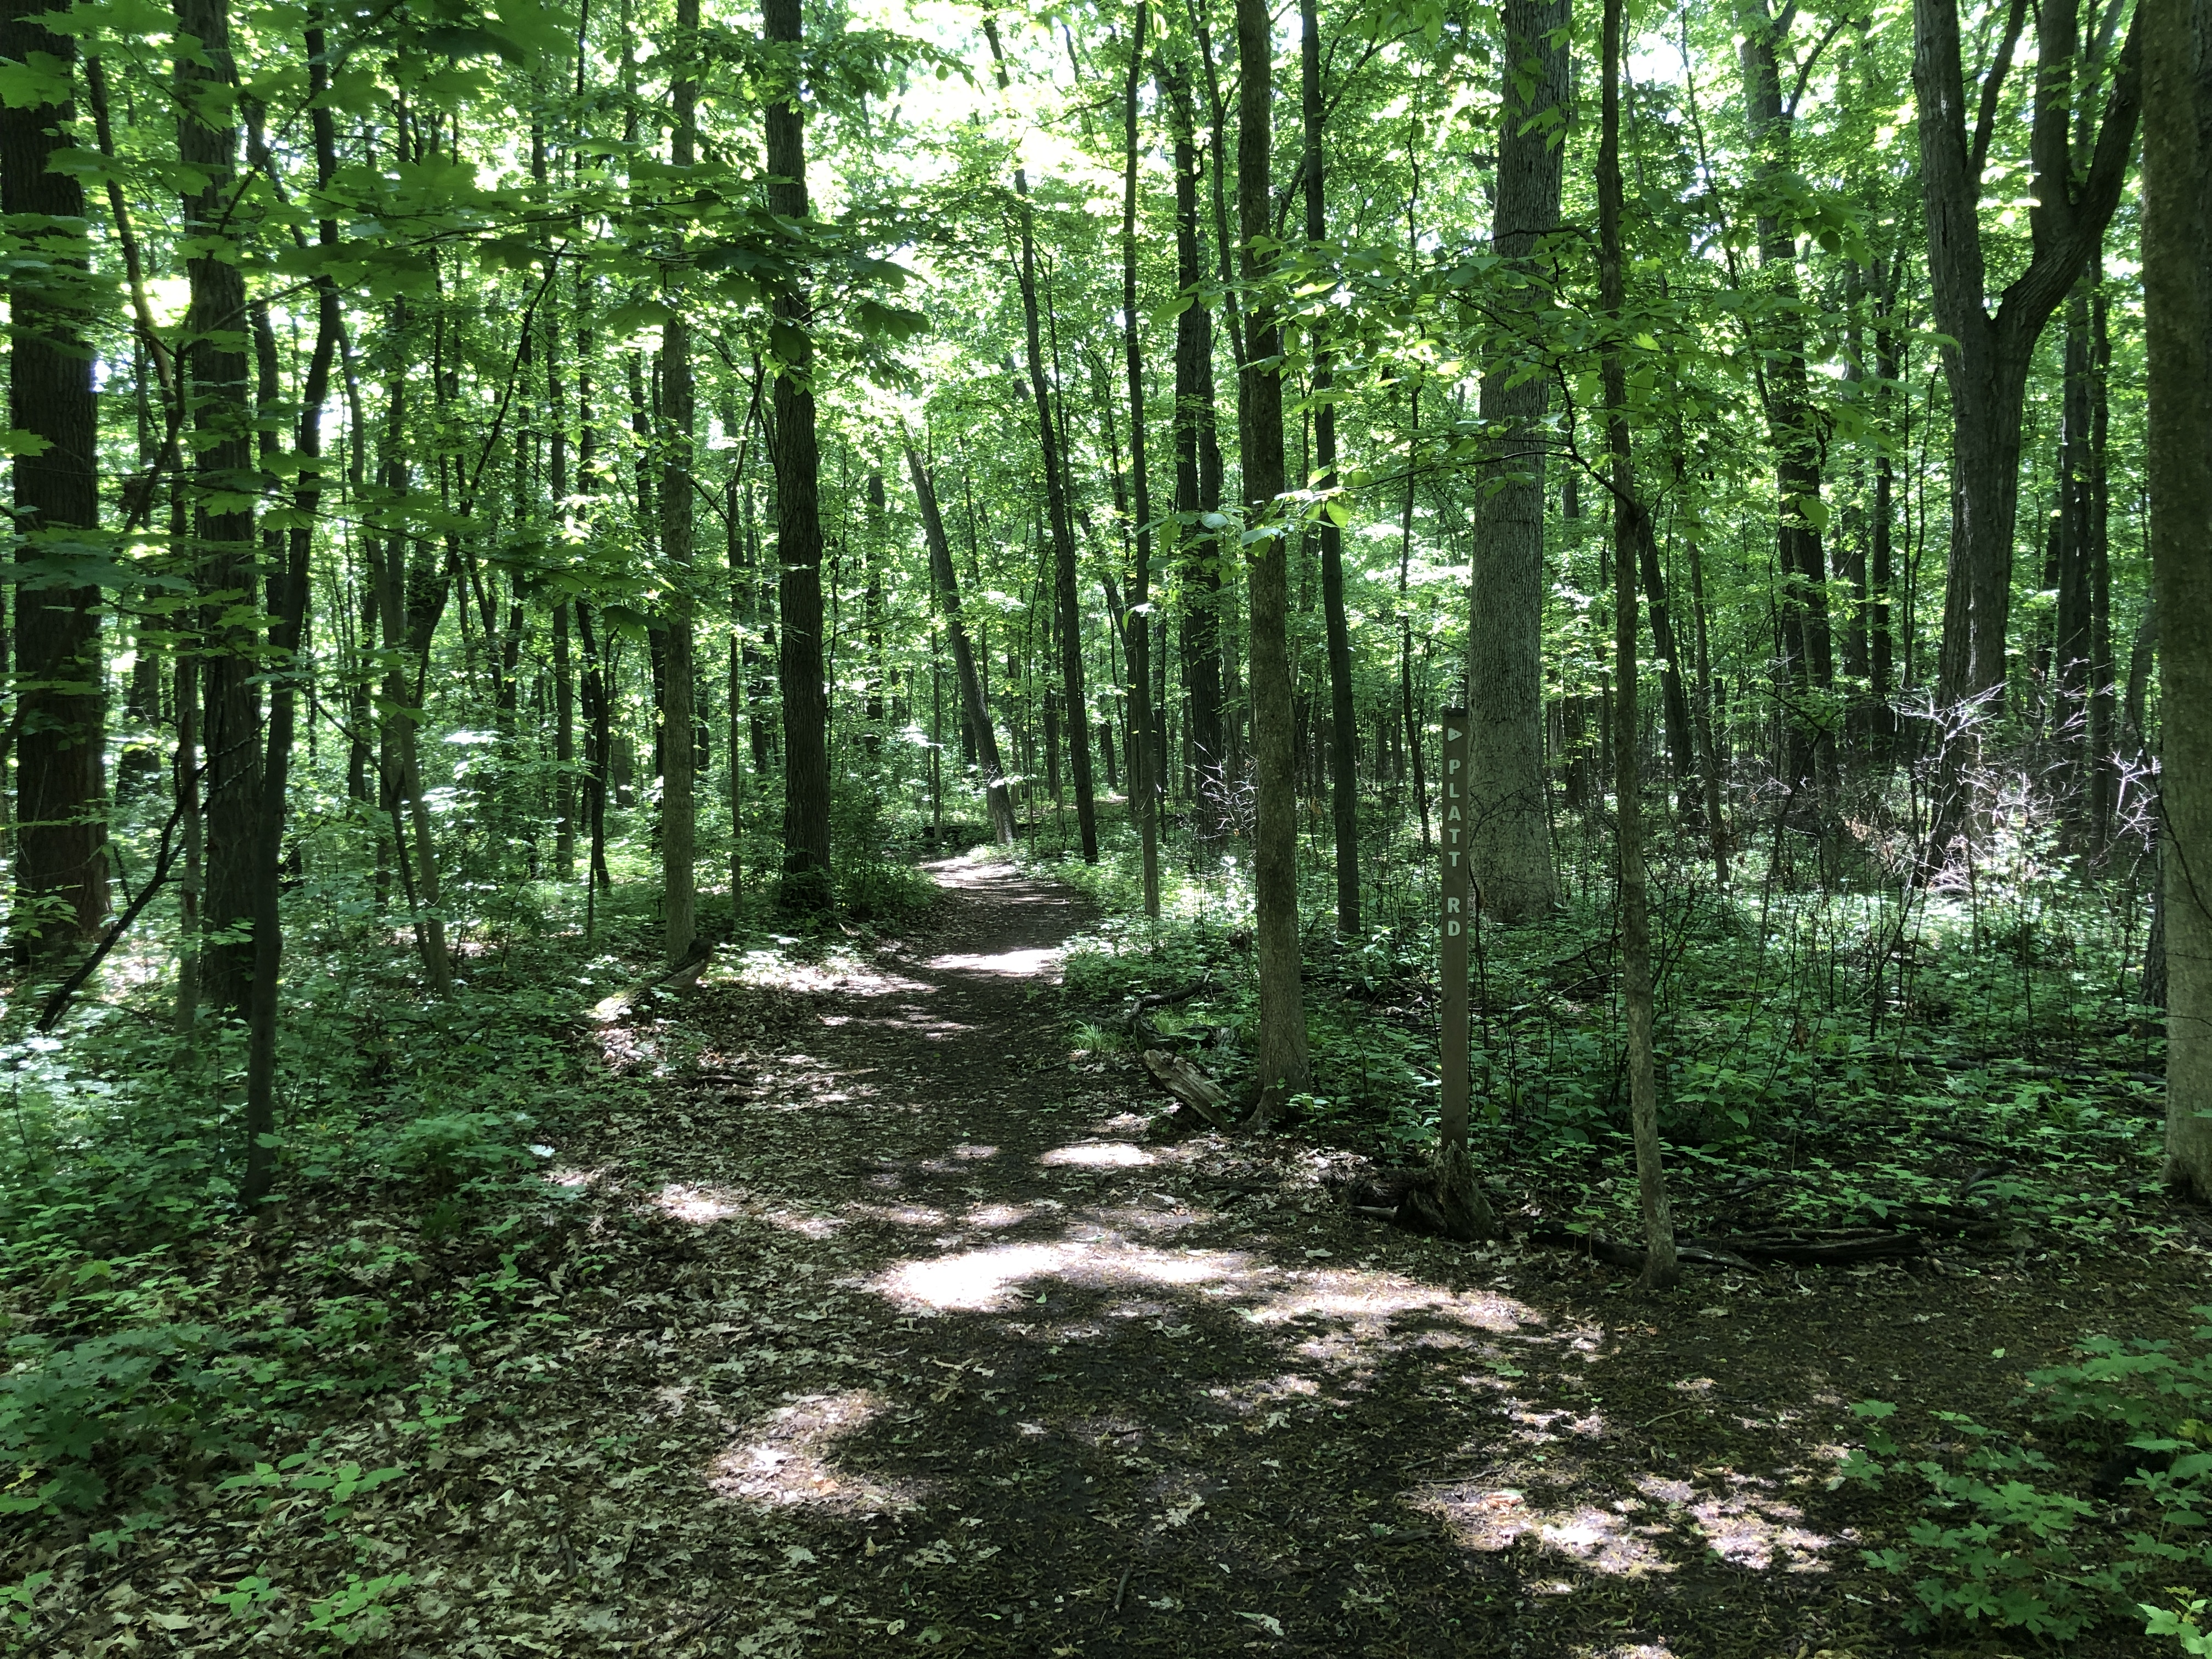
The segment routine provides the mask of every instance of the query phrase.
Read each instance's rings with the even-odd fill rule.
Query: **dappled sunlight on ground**
[[[1179,1255],[1141,1249],[1064,1241],[1056,1243],[1006,1244],[928,1261],[913,1261],[896,1266],[875,1279],[873,1287],[896,1302],[922,1313],[1000,1310],[1012,1305],[1009,1298],[1024,1282],[1046,1277],[1086,1288],[1113,1288],[1133,1284],[1193,1285],[1246,1271],[1245,1259],[1231,1254]]]
[[[744,1212],[745,1206],[740,1196],[721,1189],[671,1183],[662,1188],[653,1200],[655,1207],[679,1220],[706,1226]]]
[[[702,1134],[712,1127],[719,1162],[680,1167],[641,1204],[683,1224],[698,1254],[698,1312],[632,1328],[665,1421],[711,1429],[690,1465],[723,1515],[782,1518],[751,1560],[822,1606],[855,1652],[904,1644],[936,1628],[1006,1659],[1066,1654],[1522,1652],[1518,1630],[1546,1629],[1530,1659],[1711,1659],[1671,1622],[1671,1609],[1829,1588],[1857,1559],[1821,1505],[1801,1445],[1770,1460],[1805,1401],[1774,1401],[1753,1420],[1711,1378],[1729,1357],[1689,1341],[1643,1370],[1663,1321],[1652,1309],[1557,1294],[1513,1248],[1451,1250],[1348,1218],[1321,1185],[1328,1158],[1173,1131],[1114,1055],[1067,1055],[1064,1025],[1031,994],[1059,976],[1053,893],[987,858],[934,866],[956,898],[938,935],[794,975],[752,963],[763,986],[818,993],[773,1036],[699,1065]],[[1673,1435],[1722,1424],[1753,1440],[1725,1464],[1682,1457]],[[1791,1655],[1820,1628],[1785,1618],[1772,1647],[1728,1646],[1727,1659]]]
[[[925,1489],[915,1483],[860,1475],[836,1468],[829,1459],[836,1442],[865,1428],[887,1410],[884,1399],[870,1390],[810,1397],[776,1410],[741,1434],[716,1462],[708,1483],[718,1496],[763,1506],[804,1504],[859,1516],[910,1508],[921,1501]]]

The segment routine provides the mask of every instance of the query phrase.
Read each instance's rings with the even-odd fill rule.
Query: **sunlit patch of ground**
[[[832,1460],[836,1443],[867,1426],[887,1410],[884,1399],[873,1391],[858,1390],[836,1395],[810,1396],[771,1413],[740,1434],[715,1462],[708,1481],[713,1491],[722,1498],[768,1507],[802,1504],[859,1516],[908,1510],[921,1501],[922,1490],[916,1483],[859,1474],[837,1467]]]
[[[1779,1496],[1774,1480],[1727,1472],[1729,1492],[1688,1505],[1688,1511],[1716,1553],[1735,1565],[1762,1571],[1778,1567],[1793,1573],[1827,1571],[1822,1555],[1835,1540],[1806,1528],[1802,1510]]]
[[[1085,1142],[1060,1146],[1047,1151],[1036,1159],[1040,1164],[1049,1167],[1123,1168],[1152,1164],[1158,1161],[1153,1153],[1127,1142]]]
[[[1010,977],[1040,978],[1057,970],[1062,953],[1056,948],[1038,947],[983,954],[950,953],[932,957],[925,963],[929,969],[941,972],[975,973]]]
[[[721,1188],[697,1187],[682,1183],[670,1183],[663,1187],[653,1200],[655,1207],[676,1218],[697,1225],[708,1225],[744,1212],[745,1206],[740,1195]]]

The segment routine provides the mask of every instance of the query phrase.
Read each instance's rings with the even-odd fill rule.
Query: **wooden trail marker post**
[[[1440,944],[1442,998],[1440,1143],[1445,1148],[1467,1146],[1469,1126],[1470,1079],[1469,1073],[1468,929],[1473,924],[1472,884],[1468,867],[1465,809],[1468,742],[1468,712],[1462,707],[1443,709],[1441,854],[1442,896]]]

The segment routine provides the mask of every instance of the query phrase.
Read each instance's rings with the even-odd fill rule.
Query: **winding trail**
[[[596,1468],[564,1498],[563,1537],[622,1534],[618,1621],[625,1637],[659,1653],[959,1651],[1008,1655],[1486,1654],[1654,1659],[1882,1652],[1855,1547],[1819,1515],[1831,1464],[1813,1452],[1844,1413],[1806,1358],[1797,1401],[1734,1400],[1726,1335],[1696,1331],[1670,1349],[1630,1299],[1599,1304],[1588,1273],[1408,1239],[1330,1203],[1296,1144],[1157,1139],[1155,1103],[1130,1066],[1072,1055],[1056,986],[1060,946],[1085,920],[1071,896],[985,861],[933,866],[945,897],[916,936],[798,973],[757,961],[724,969],[675,1012],[609,1035],[617,1057],[658,1072],[653,1114],[609,1127],[587,1178],[627,1207],[619,1310],[579,1322],[561,1394],[580,1415],[557,1435],[645,1470],[611,1499]]]

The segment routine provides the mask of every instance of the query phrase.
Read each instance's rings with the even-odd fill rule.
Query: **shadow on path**
[[[1719,1310],[1671,1348],[1629,1297],[1595,1315],[1587,1279],[1565,1291],[1510,1255],[1460,1251],[1381,1231],[1328,1205],[1294,1143],[1161,1142],[1127,1072],[1071,1054],[1056,991],[1060,945],[1084,921],[1071,896],[984,861],[932,866],[946,899],[915,938],[811,970],[755,957],[720,971],[673,1020],[610,1035],[623,1058],[661,1073],[654,1119],[621,1127],[571,1178],[626,1193],[666,1251],[665,1287],[577,1332],[568,1395],[580,1380],[609,1461],[646,1469],[614,1498],[596,1471],[563,1528],[602,1536],[622,1516],[621,1621],[632,1639],[676,1653],[963,1651],[1012,1655],[1274,1653],[1574,1655],[1593,1659],[1883,1654],[1887,1625],[1826,1488],[1843,1405],[1805,1356],[1797,1399],[1734,1398]]]

